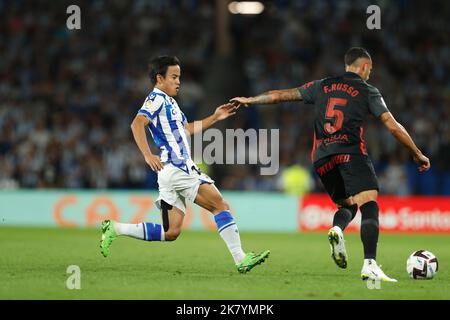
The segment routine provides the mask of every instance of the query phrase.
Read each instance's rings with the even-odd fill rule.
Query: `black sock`
[[[362,218],[361,221],[361,227],[360,234],[364,249],[364,259],[376,259],[376,255],[377,245],[379,233],[379,208],[377,202],[373,201],[370,201],[361,206],[360,209]]]
[[[358,208],[356,203],[353,205],[339,208],[339,209],[335,214],[333,220],[333,226],[339,226],[341,230],[344,230],[351,221],[352,221],[356,214]]]

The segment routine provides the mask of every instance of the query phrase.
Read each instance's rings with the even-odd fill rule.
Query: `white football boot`
[[[378,280],[388,282],[397,282],[397,280],[389,277],[383,272],[374,259],[365,259],[364,262],[361,272],[361,279],[364,280]]]
[[[345,269],[347,267],[347,263],[348,259],[346,250],[345,246],[345,242],[342,230],[338,226],[334,226],[329,230],[328,235],[328,239],[330,243],[331,249],[331,256],[334,261],[338,267]]]

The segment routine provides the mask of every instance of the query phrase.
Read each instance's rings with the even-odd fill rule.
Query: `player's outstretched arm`
[[[162,164],[161,164],[159,156],[152,154],[149,147],[145,131],[145,126],[148,125],[149,121],[145,116],[137,114],[131,125],[133,136],[138,147],[143,155],[146,162],[154,172],[158,171],[162,169]]]
[[[291,88],[293,89],[273,90],[269,91],[253,97],[237,97],[230,99],[230,103],[231,102],[237,105],[243,105],[247,107],[253,104],[273,104],[281,102],[295,101],[299,101],[303,99],[300,92],[297,88]]]
[[[428,158],[420,151],[404,127],[399,123],[398,123],[390,112],[385,112],[380,115],[380,119],[383,123],[397,140],[407,147],[413,157],[414,160],[418,167],[419,172],[424,172],[430,168],[430,162]]]
[[[238,107],[232,103],[228,103],[220,106],[216,108],[215,112],[210,116],[202,120],[196,121],[190,123],[186,123],[185,128],[191,135],[202,131],[206,129],[217,122],[225,119],[235,114]]]

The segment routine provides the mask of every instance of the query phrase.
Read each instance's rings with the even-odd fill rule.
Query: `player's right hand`
[[[160,160],[159,156],[155,155],[151,154],[153,155],[147,156],[146,155],[145,160],[152,170],[156,172],[162,169],[163,167],[163,166]]]
[[[230,98],[230,102],[234,105],[239,107],[241,105],[245,105],[243,106],[248,107],[251,102],[250,103],[250,98],[244,97],[235,97],[231,99]]]
[[[415,162],[418,166],[418,170],[419,172],[423,172],[427,171],[430,167],[430,160],[425,156],[421,153],[419,154],[414,156],[414,158],[413,158]]]

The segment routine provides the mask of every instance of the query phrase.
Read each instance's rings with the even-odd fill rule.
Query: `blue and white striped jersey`
[[[149,119],[148,127],[154,140],[160,151],[159,155],[162,163],[171,163],[178,167],[186,167],[186,163],[191,161],[190,150],[184,126],[187,121],[186,117],[180,109],[176,101],[158,88],[155,88],[147,97],[144,103],[138,112],[138,114],[145,116]]]

